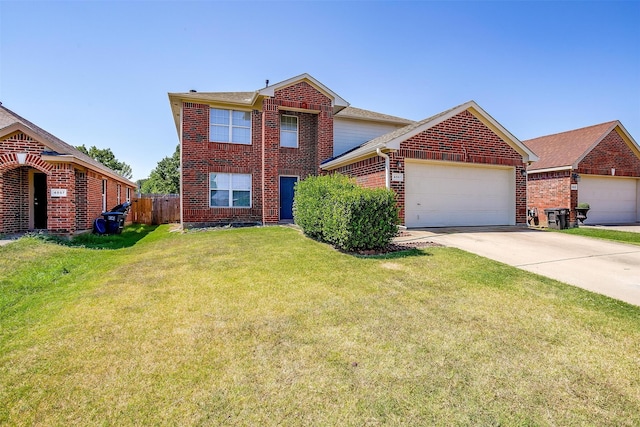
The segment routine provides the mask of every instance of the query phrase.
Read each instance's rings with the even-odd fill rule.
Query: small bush
[[[590,205],[588,203],[582,202],[583,203],[579,203],[577,206],[578,209],[590,209]]]
[[[355,188],[356,184],[346,176],[337,174],[322,176],[310,176],[296,184],[293,211],[295,223],[301,227],[306,235],[314,239],[324,241],[322,234],[323,224],[323,219],[326,215],[325,211],[330,207],[331,201],[331,194],[350,189]]]
[[[353,180],[338,174],[328,176],[310,177],[300,182],[296,188],[294,207],[294,215],[295,221],[309,237],[329,243],[341,249],[348,251],[375,250],[386,247],[397,232],[398,212],[393,191],[386,189],[367,189],[359,187]]]

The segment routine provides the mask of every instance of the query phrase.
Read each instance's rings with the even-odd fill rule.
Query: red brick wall
[[[258,222],[262,220],[261,165],[261,112],[254,110],[252,114],[252,145],[209,142],[209,116],[210,106],[202,104],[183,103],[182,169],[183,193],[183,220],[186,225],[196,226],[229,222]],[[252,174],[252,208],[210,208],[209,177],[210,172]]]
[[[86,173],[76,170],[75,173],[75,187],[76,191],[75,196],[75,205],[76,209],[75,218],[75,230],[82,230],[87,229],[88,222],[87,199],[87,177]]]
[[[378,156],[367,159],[336,169],[336,172],[349,176],[354,177],[358,184],[366,188],[384,188],[386,184],[385,181],[385,163],[384,158]]]
[[[586,156],[578,165],[577,173],[601,175],[611,175],[611,168],[615,168],[615,176],[627,176],[640,177],[640,160],[633,152],[616,131],[613,130],[590,152]]]
[[[404,173],[404,158],[500,165],[514,166],[516,170],[516,224],[526,224],[526,178],[520,174],[525,167],[522,160],[522,156],[468,111],[463,112],[401,143],[398,151],[390,154],[390,173]],[[367,186],[385,186],[384,159],[378,156],[338,169],[339,172],[352,176]],[[405,203],[404,182],[392,182],[390,187],[396,192],[401,218],[404,218],[404,209]]]
[[[252,114],[252,145],[209,142],[209,105],[194,103],[183,103],[182,167],[183,199],[183,221],[186,226],[210,225],[234,222],[252,222],[277,223],[279,219],[279,179],[281,175],[298,176],[302,179],[309,175],[318,173],[320,162],[331,157],[333,150],[333,120],[330,100],[305,81],[276,91],[274,97],[264,100],[262,111],[254,110]],[[252,208],[209,208],[209,176],[210,172],[252,174]],[[299,120],[299,148],[280,147],[280,117],[284,114],[297,116]],[[319,110],[318,114],[297,111],[300,109]]]
[[[4,172],[3,176],[3,184],[1,192],[3,197],[1,201],[2,207],[2,222],[0,226],[0,232],[9,233],[15,233],[28,228],[29,216],[29,210],[28,187],[29,180],[28,173],[29,168],[25,167],[21,167]]]
[[[570,223],[575,223],[575,213],[573,209],[576,205],[577,191],[570,191],[570,184],[576,182],[571,180],[571,170],[530,174],[528,175],[528,204],[529,208],[536,208],[538,213],[539,225],[544,226],[548,225],[547,217],[544,212],[545,209],[558,208],[563,208],[572,209],[570,216]]]

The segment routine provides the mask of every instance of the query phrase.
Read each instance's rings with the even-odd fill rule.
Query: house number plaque
[[[397,182],[403,182],[404,180],[404,174],[402,173],[392,173],[392,181]]]
[[[66,197],[67,195],[67,189],[51,189],[51,197]]]

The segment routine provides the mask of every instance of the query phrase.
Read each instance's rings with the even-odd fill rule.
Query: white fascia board
[[[548,168],[541,169],[527,170],[527,174],[543,173],[548,172],[552,172],[568,170],[574,170],[573,166],[569,165],[570,166],[564,166]]]
[[[386,148],[383,143],[376,143],[378,144],[367,145],[363,146],[326,163],[320,165],[321,169],[326,170],[332,170],[345,165],[351,164],[357,161],[371,157],[378,154],[376,152],[379,147],[382,150]]]

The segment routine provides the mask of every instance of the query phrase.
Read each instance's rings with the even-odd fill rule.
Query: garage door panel
[[[408,161],[405,167],[405,224],[410,227],[466,226],[481,225],[513,225],[515,221],[515,181],[513,168],[502,168],[463,166],[452,164],[422,163]]]
[[[627,223],[638,221],[638,179],[628,178],[606,177],[598,177],[582,175],[581,181],[578,185],[579,201],[589,203],[590,207],[587,220],[585,220],[585,224],[604,224]]]

